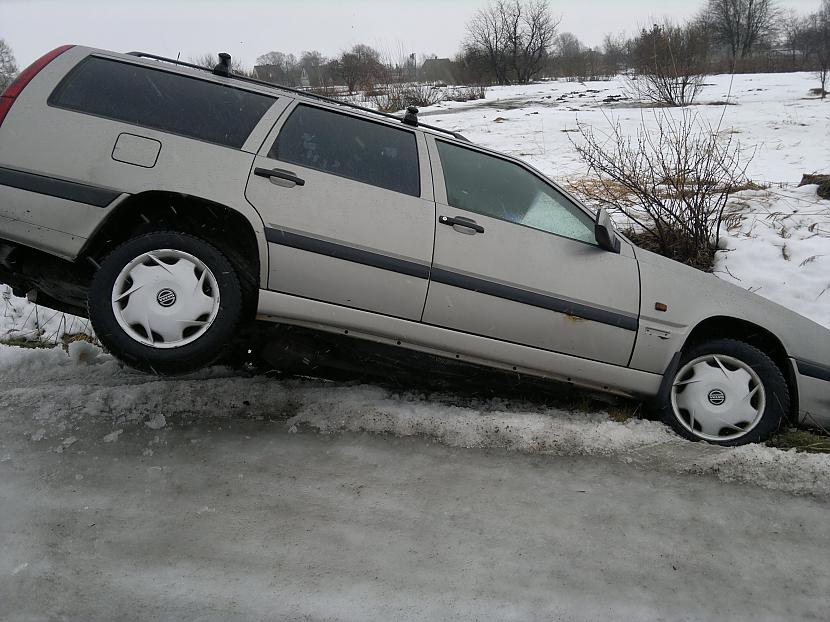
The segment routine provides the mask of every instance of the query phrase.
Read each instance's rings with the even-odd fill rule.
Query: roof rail
[[[294,93],[302,96],[319,100],[358,110],[398,121],[404,123],[404,118],[388,113],[379,111],[356,104],[290,87],[285,86],[233,73],[229,73],[227,77],[246,82],[268,87],[275,88]],[[156,60],[203,71],[213,73],[214,69],[179,60],[139,51],[127,52],[128,55]],[[461,141],[471,142],[460,133],[431,125],[418,123],[418,126],[450,135]]]

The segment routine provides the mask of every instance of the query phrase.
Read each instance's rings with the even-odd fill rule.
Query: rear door
[[[435,208],[426,142],[422,133],[394,124],[371,120],[329,107],[296,103],[281,119],[256,158],[246,189],[246,197],[264,217],[270,262],[268,288],[275,291],[419,321],[425,300],[434,240]]]
[[[600,249],[595,242],[592,217],[541,176],[519,163],[475,149],[429,137],[437,198],[437,223],[433,269],[423,322],[492,338],[619,365],[628,364],[638,327],[639,299],[639,271],[630,246],[624,243],[620,255]]]

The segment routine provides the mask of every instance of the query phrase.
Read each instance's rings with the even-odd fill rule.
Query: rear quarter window
[[[277,99],[273,97],[161,70],[97,57],[88,57],[72,70],[57,87],[47,102],[53,106],[155,129],[239,149],[264,114]]]
[[[310,106],[298,105],[286,122],[267,157],[343,177],[367,184],[413,196],[420,196],[420,177],[416,138],[413,132]]]

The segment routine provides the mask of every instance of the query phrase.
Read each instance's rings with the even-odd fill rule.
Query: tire
[[[183,374],[210,364],[218,359],[232,340],[240,320],[243,300],[239,277],[226,257],[210,243],[191,235],[173,232],[153,232],[133,238],[119,246],[106,257],[93,277],[88,294],[88,311],[95,333],[105,347],[125,364],[141,370],[163,375]]]
[[[717,339],[693,345],[681,355],[679,364],[671,375],[664,378],[664,388],[659,398],[658,409],[661,419],[684,438],[725,446],[733,446],[764,441],[777,431],[789,412],[790,398],[786,382],[778,366],[763,352],[751,345],[733,339]]]

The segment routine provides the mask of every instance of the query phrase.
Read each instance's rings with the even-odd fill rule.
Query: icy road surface
[[[217,368],[185,379],[163,380],[125,370],[87,344],[73,344],[71,353],[0,348],[0,620],[530,620],[825,620],[828,606],[830,459],[757,447],[729,450],[684,443],[653,422],[614,423],[602,414],[567,413],[496,401],[453,405],[451,395],[432,399],[333,383],[242,378]]]

